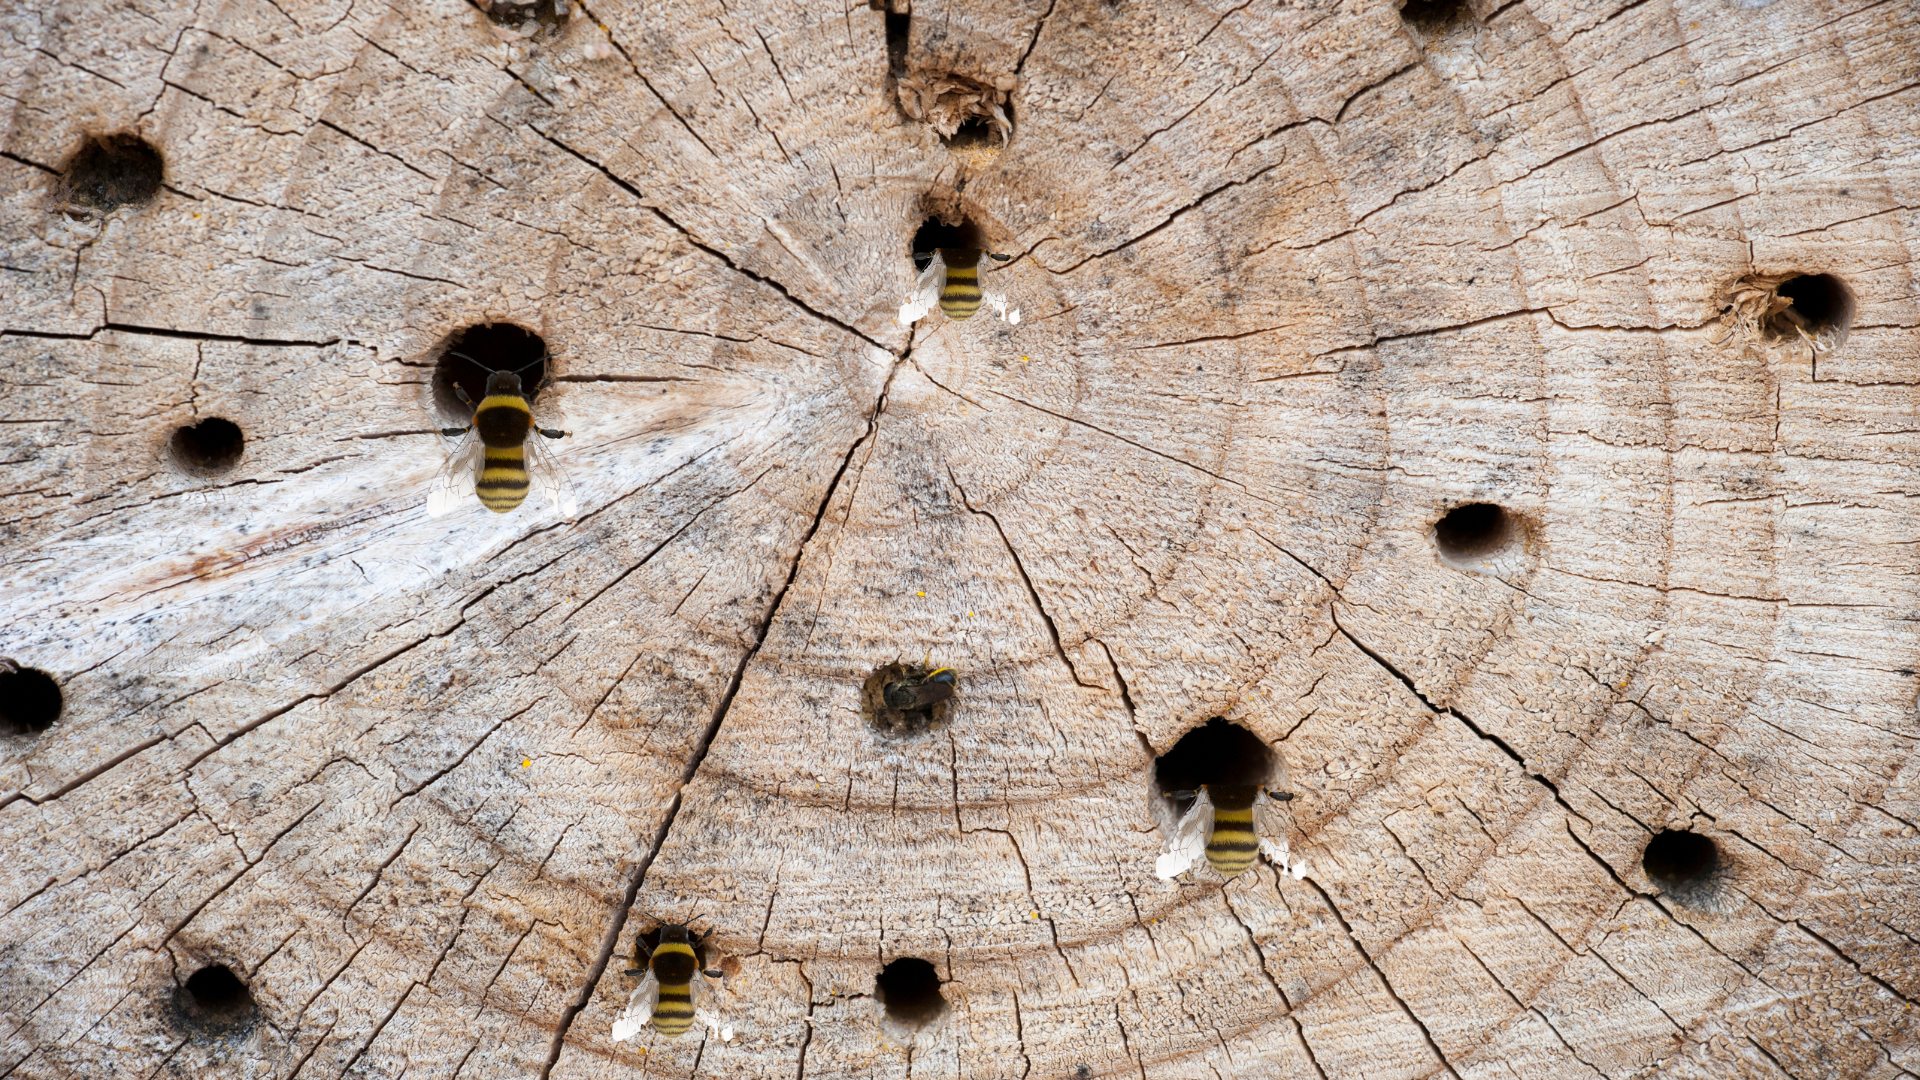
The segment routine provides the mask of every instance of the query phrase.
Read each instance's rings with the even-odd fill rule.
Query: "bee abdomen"
[[[486,508],[497,513],[509,512],[519,506],[525,499],[530,483],[525,463],[524,451],[521,446],[503,447],[488,446],[485,451],[483,467],[476,485],[476,494]]]
[[[1258,850],[1258,841],[1253,825],[1251,808],[1230,810],[1216,809],[1213,832],[1206,848],[1208,862],[1223,876],[1232,877],[1246,870],[1255,860]]]
[[[659,999],[652,1016],[652,1022],[658,1033],[664,1037],[673,1038],[685,1033],[693,1024],[695,1013],[691,998],[691,985],[684,983],[674,986],[660,985]]]
[[[946,281],[939,298],[940,307],[949,319],[963,320],[975,313],[981,305],[982,295],[978,280],[977,267],[948,267]]]

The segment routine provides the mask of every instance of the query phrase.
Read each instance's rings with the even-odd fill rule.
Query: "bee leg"
[[[471,407],[474,403],[462,386],[457,383],[454,386],[454,391],[459,401]]]
[[[1005,254],[988,252],[987,254],[993,259],[997,261],[1004,262],[1010,261],[1013,256]]]
[[[444,436],[458,436],[466,434],[471,428],[471,424],[467,426],[452,428],[444,428],[440,429],[440,433]]]
[[[572,433],[564,430],[541,428],[534,429],[541,435],[549,439],[559,439],[571,435]]]
[[[724,971],[718,968],[705,969],[703,973],[706,977],[716,979],[725,977]]]

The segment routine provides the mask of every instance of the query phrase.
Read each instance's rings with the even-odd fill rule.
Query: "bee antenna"
[[[485,371],[492,373],[496,370],[488,367],[480,362],[476,359],[454,350],[450,350],[444,355],[458,357],[471,363]]]
[[[544,352],[541,356],[518,369],[514,369],[513,373],[517,374],[545,361],[550,358],[551,352]]]

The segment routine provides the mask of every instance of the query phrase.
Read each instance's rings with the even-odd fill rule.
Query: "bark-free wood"
[[[882,14],[861,3],[592,3],[561,33],[508,42],[469,5],[338,0],[7,3],[0,17],[5,532],[0,653],[60,678],[68,710],[53,728],[0,746],[0,1071],[9,1076],[732,1077],[1894,1077],[1920,1071],[1920,799],[1915,464],[1920,458],[1920,13],[1910,1],[1490,3],[1446,27],[1409,28],[1391,1],[917,0],[895,73]],[[534,328],[551,345],[581,516],[423,512],[443,452],[426,380],[447,334],[490,319]],[[1156,881],[1149,756],[1217,712],[1272,740],[1292,769],[1295,877],[1264,864],[1229,885]],[[610,1043],[635,930],[700,912],[726,965],[725,1033]],[[930,209],[959,207],[1008,253],[1025,321],[891,321],[913,278],[910,240]],[[1845,344],[1819,355],[1726,332],[1720,314],[1744,278],[1800,271],[1838,274],[1859,300]],[[158,198],[85,221],[58,212],[59,171],[85,136],[130,130],[166,155]],[[921,740],[881,741],[860,720],[861,685],[880,664],[930,656],[964,680],[951,725]],[[901,78],[1009,87],[1014,137],[999,154],[956,156],[899,105]],[[1441,563],[1430,528],[1449,506],[1480,500],[1523,515],[1526,543],[1478,570]],[[1690,827],[1717,840],[1728,866],[1704,896],[1666,896],[1639,867],[1651,831]],[[951,1010],[917,1034],[882,1022],[870,993],[880,965],[906,955],[935,963]],[[174,986],[210,962],[242,972],[259,1004],[252,1023],[210,1034],[180,1014]],[[171,431],[212,415],[246,430],[240,465],[210,479],[171,464]]]

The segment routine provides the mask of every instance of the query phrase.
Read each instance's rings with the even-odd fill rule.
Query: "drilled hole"
[[[1000,133],[992,123],[984,117],[974,116],[962,123],[952,136],[942,136],[942,142],[950,151],[965,152],[997,150],[1004,145]],[[1011,122],[1012,110],[1009,104],[1001,106]]]
[[[905,12],[889,12],[884,17],[884,27],[889,73],[895,80],[905,74],[911,15]]]
[[[916,232],[912,242],[912,255],[916,271],[924,271],[931,260],[933,252],[939,249],[981,250],[986,247],[985,233],[979,226],[964,218],[956,224],[949,224],[936,217],[928,217]]]
[[[876,733],[888,738],[907,738],[943,729],[952,718],[958,686],[957,676],[949,669],[934,666],[894,662],[877,668],[863,684],[861,698],[863,716]]]
[[[245,440],[241,427],[226,418],[213,417],[175,429],[170,441],[171,450],[176,462],[187,471],[203,475],[217,474],[231,469],[240,459],[244,451]]]
[[[876,977],[875,998],[884,1006],[886,1015],[890,1020],[917,1029],[945,1013],[948,1004],[940,989],[940,982],[934,965],[923,959],[907,957],[890,962]]]
[[[1642,865],[1648,877],[1669,890],[1683,890],[1700,886],[1708,882],[1719,863],[1718,847],[1710,837],[1689,831],[1664,830],[1650,840],[1643,854]]]
[[[195,971],[183,985],[179,1000],[183,1011],[188,1020],[197,1026],[212,1029],[230,1028],[250,1018],[255,1010],[255,1001],[248,987],[232,969],[224,964],[212,964]]]
[[[1403,22],[1428,37],[1471,19],[1471,10],[1465,0],[1407,0],[1400,11]]]
[[[0,658],[0,735],[23,735],[44,731],[58,719],[63,710],[63,695],[58,683],[44,671],[20,666],[10,658]]]
[[[542,30],[565,25],[571,14],[570,0],[533,0],[529,2],[514,0],[479,0],[479,5],[493,24],[519,31],[524,36],[529,36]]]
[[[523,393],[531,404],[537,397],[548,368],[545,342],[539,335],[511,323],[479,324],[454,332],[442,343],[432,382],[434,403],[444,416],[464,425],[473,415],[473,405],[461,402],[454,386],[464,390],[470,402],[478,403],[485,397],[488,379],[493,371],[518,371]]]
[[[1779,308],[1767,317],[1764,328],[1771,337],[1794,339],[1803,331],[1817,339],[1844,336],[1852,324],[1857,303],[1849,287],[1837,276],[1823,273],[1798,275],[1781,282],[1775,290],[1778,299],[1786,302],[1772,305]]]
[[[160,152],[134,134],[119,134],[102,137],[89,137],[68,163],[61,185],[62,201],[69,207],[85,210],[109,211],[124,206],[141,204],[151,200],[161,188],[164,168]]]
[[[1222,717],[1211,717],[1206,723],[1187,732],[1172,748],[1155,759],[1153,770],[1154,789],[1175,813],[1184,813],[1191,800],[1166,796],[1166,792],[1192,792],[1206,785],[1212,794],[1224,789],[1248,789],[1281,781],[1276,776],[1278,758],[1272,748],[1251,731]]]
[[[1496,504],[1474,503],[1453,508],[1434,525],[1434,541],[1442,559],[1456,566],[1471,566],[1503,552],[1519,538],[1520,530],[1517,518]]]

